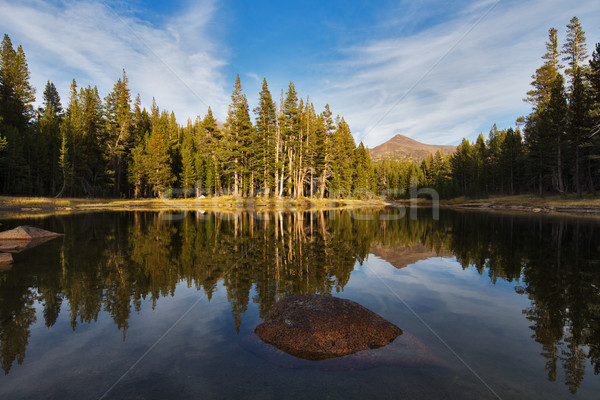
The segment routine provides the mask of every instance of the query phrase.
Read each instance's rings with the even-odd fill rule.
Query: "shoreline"
[[[37,216],[49,214],[63,214],[100,211],[144,211],[216,209],[221,210],[245,209],[274,210],[320,210],[396,206],[411,206],[413,202],[409,199],[392,201],[376,199],[366,200],[345,199],[339,200],[302,198],[303,199],[289,199],[235,198],[231,196],[198,199],[194,198],[180,199],[105,199],[26,197],[0,196],[0,217],[9,218],[16,216]],[[582,199],[565,199],[554,197],[542,198],[525,195],[515,196],[493,197],[488,199],[470,200],[462,198],[440,201],[440,207],[449,209],[489,211],[508,211],[541,214],[552,213],[578,215],[600,215],[600,198]],[[416,203],[417,207],[432,207],[433,201],[426,199],[418,199]]]

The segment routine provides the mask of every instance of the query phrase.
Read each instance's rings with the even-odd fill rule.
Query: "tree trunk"
[[[239,183],[238,179],[239,179],[237,168],[234,172],[234,187],[233,196],[237,198],[238,196],[239,198]]]
[[[511,196],[515,195],[514,194],[514,183],[513,166],[511,162],[510,173],[510,186]]]
[[[562,165],[562,148],[560,140],[558,141],[557,158],[557,187],[559,192],[563,198],[566,197],[566,192],[565,192],[563,176]]]
[[[576,185],[577,197],[580,198],[582,197],[582,192],[580,178],[580,155],[579,140],[576,141],[575,162],[575,181]]]

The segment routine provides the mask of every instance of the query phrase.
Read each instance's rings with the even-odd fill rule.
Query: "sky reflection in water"
[[[495,398],[487,385],[502,398],[593,398],[600,389],[598,371],[600,356],[600,248],[595,220],[541,216],[446,212],[435,222],[424,209],[417,220],[380,218],[396,211],[388,209],[364,212],[374,218],[353,218],[349,211],[301,213],[187,213],[184,218],[171,220],[152,212],[101,213],[23,221],[3,221],[5,229],[25,223],[67,233],[63,237],[16,255],[13,269],[0,273],[0,349],[5,376],[0,377],[1,398],[99,398],[154,345],[151,351],[108,393],[107,398],[238,398],[300,398],[329,396],[333,398]],[[276,299],[298,293],[326,293],[354,300],[386,318],[422,342],[441,362],[436,366],[385,363],[376,368],[327,371],[318,368],[289,369],[242,345]],[[485,385],[450,351],[450,347],[481,378]],[[179,318],[197,302],[188,315]]]

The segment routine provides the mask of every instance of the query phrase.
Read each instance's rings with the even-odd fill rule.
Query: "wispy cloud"
[[[372,147],[400,133],[425,142],[443,144],[456,143],[463,137],[474,138],[480,131],[487,132],[493,123],[512,124],[518,116],[527,113],[529,106],[521,101],[530,85],[531,75],[540,64],[548,29],[555,26],[564,37],[564,27],[574,15],[578,15],[590,42],[600,39],[600,30],[596,23],[600,18],[600,5],[593,1],[567,3],[563,1],[501,2],[477,25],[478,20],[494,3],[486,0],[471,5],[459,12],[457,17],[408,36],[392,35],[385,39],[364,42],[343,50],[343,60],[330,66],[337,78],[326,77],[333,83],[324,86],[319,96],[324,96],[349,122],[357,139],[363,140]],[[415,83],[419,82],[411,91],[407,92]]]
[[[247,72],[249,73],[244,74],[249,77],[255,81],[258,82],[260,82],[260,78],[259,77],[256,73],[251,72]]]
[[[132,93],[140,93],[143,103],[149,105],[154,96],[160,107],[174,110],[179,121],[205,114],[208,104],[218,116],[225,115],[227,100],[221,71],[224,62],[219,55],[219,45],[209,31],[210,20],[216,11],[214,1],[192,3],[178,16],[168,18],[158,26],[135,18],[131,12],[122,13],[103,2],[89,1],[54,3],[32,0],[26,0],[18,2],[0,0],[0,7],[3,11],[3,27],[17,45],[22,43],[28,58],[33,84],[39,89],[38,100],[47,80],[53,81],[57,86],[65,103],[71,79],[75,78],[80,86],[97,85],[102,95],[107,94],[121,74],[122,68],[126,69]]]

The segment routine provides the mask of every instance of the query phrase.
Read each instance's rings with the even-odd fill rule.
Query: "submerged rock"
[[[62,234],[49,231],[34,227],[28,226],[20,226],[11,230],[9,230],[0,232],[0,241],[26,240],[45,239],[53,238],[62,235]]]
[[[12,265],[13,261],[13,258],[11,254],[9,253],[0,253],[0,266],[3,266]]]
[[[293,356],[308,360],[321,360],[348,355],[363,350],[385,346],[402,334],[402,330],[380,316],[353,301],[328,296],[316,295],[299,295],[286,298],[276,303],[259,326],[255,330],[256,335],[263,341]]]
[[[389,345],[380,348],[361,351],[345,356],[316,361],[307,360],[295,357],[280,350],[275,347],[265,343],[254,333],[241,337],[235,345],[259,358],[282,368],[299,369],[311,369],[331,371],[349,371],[362,370],[387,366],[407,368],[442,368],[447,367],[446,363],[434,355],[430,349],[416,337],[405,331]]]

